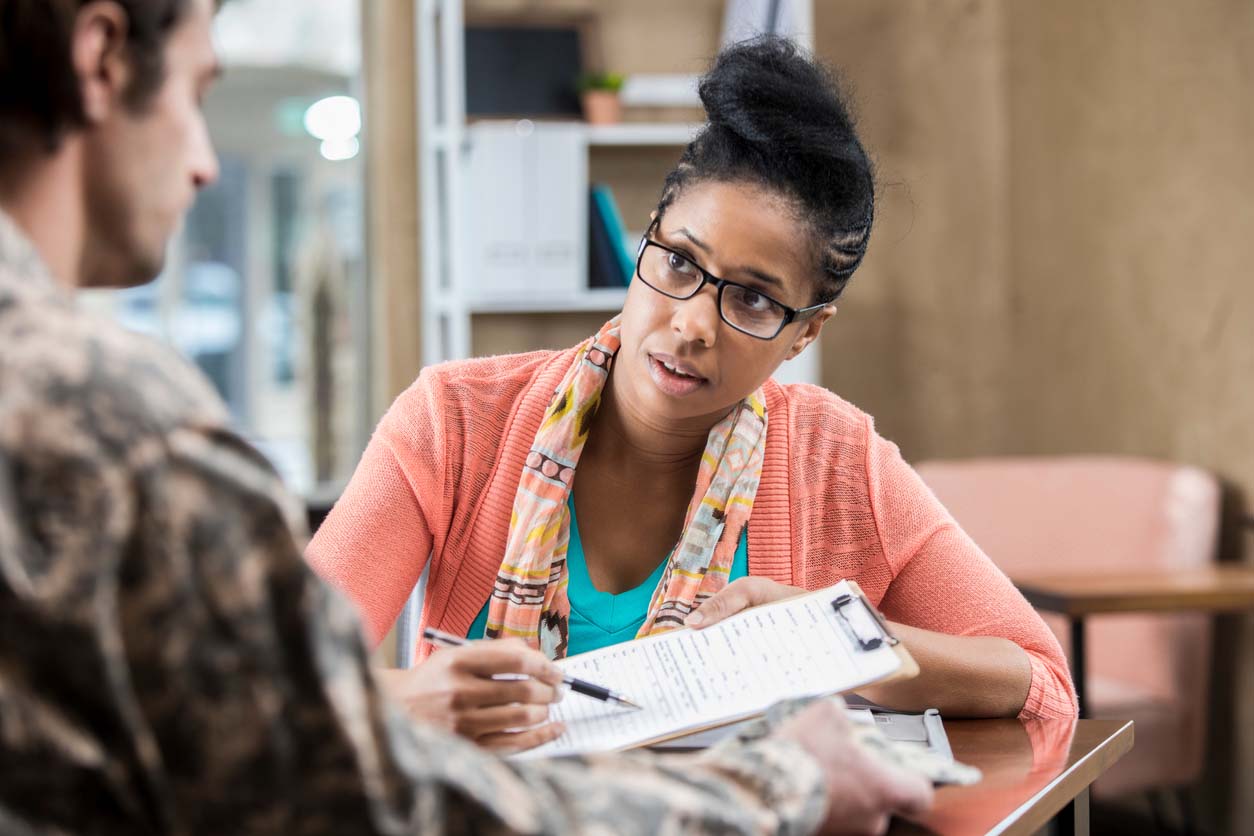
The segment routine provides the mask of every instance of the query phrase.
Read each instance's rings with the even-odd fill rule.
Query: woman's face
[[[622,346],[614,367],[615,391],[646,416],[661,422],[718,417],[761,385],[784,360],[792,358],[816,338],[824,321],[836,311],[829,305],[808,321],[788,324],[773,340],[759,339],[736,330],[719,318],[717,289],[709,283],[690,299],[676,300],[652,289],[637,276],[630,285],[621,325]],[[805,231],[783,198],[752,184],[706,182],[687,186],[655,225],[649,237],[682,254],[713,276],[748,286],[794,309],[813,305],[816,278]]]

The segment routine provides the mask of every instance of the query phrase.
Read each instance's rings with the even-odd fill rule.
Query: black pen
[[[563,681],[575,692],[601,701],[612,702],[639,711],[641,707],[619,694],[608,689],[571,676],[564,676]],[[459,647],[469,644],[468,640],[429,627],[423,629],[423,637],[437,646],[452,647]]]

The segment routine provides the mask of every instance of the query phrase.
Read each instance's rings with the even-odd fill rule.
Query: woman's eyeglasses
[[[791,308],[753,288],[713,276],[683,254],[649,238],[646,233],[638,247],[637,275],[650,288],[670,298],[684,300],[692,298],[707,284],[713,285],[718,293],[718,308],[721,319],[733,328],[755,338],[769,340],[777,336],[788,324],[810,318],[830,303],[826,302],[803,308]]]

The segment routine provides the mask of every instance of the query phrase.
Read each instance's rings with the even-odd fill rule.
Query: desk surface
[[[936,834],[940,836],[974,836],[986,834],[1023,835],[1035,833],[1133,747],[1133,725],[1129,720],[1023,721],[1013,720],[945,720],[945,728],[956,760],[981,768],[984,780],[972,787],[945,787],[937,790],[935,808],[919,823],[895,822],[889,836]]]
[[[1012,579],[1027,599],[1037,608],[1070,616],[1082,616],[1100,613],[1193,611],[1214,612],[1254,609],[1254,566],[1223,565],[1185,570],[1148,570],[1125,572],[1016,576]]]

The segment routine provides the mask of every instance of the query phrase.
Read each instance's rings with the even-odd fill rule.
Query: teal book
[[[621,216],[610,189],[602,184],[594,184],[592,188],[593,199],[596,204],[621,267],[625,279],[624,284],[629,284],[635,273],[635,258],[633,254],[633,243],[627,240],[627,234]]]
[[[610,233],[609,226],[601,213],[601,205],[590,190],[588,201],[589,232],[588,247],[588,286],[592,288],[622,288],[626,280],[616,246]]]

